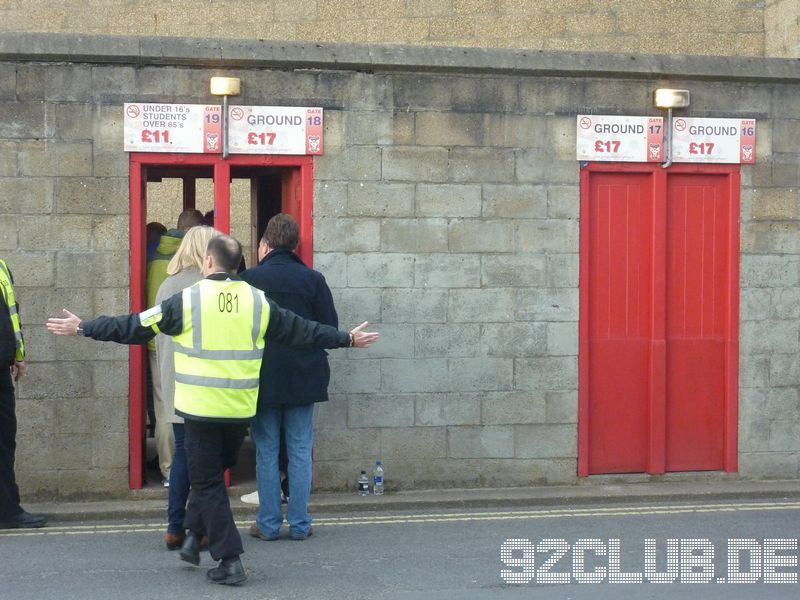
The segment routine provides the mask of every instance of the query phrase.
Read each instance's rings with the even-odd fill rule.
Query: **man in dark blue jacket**
[[[289,495],[287,516],[291,539],[303,540],[311,535],[311,516],[308,512],[308,499],[311,489],[314,403],[328,401],[327,390],[330,374],[326,351],[309,347],[290,347],[274,343],[265,348],[261,369],[257,413],[251,428],[257,451],[257,474],[259,498],[259,511],[256,522],[250,529],[251,536],[266,540],[277,540],[283,520],[281,509],[279,462],[281,427],[284,431],[288,456]],[[259,245],[259,265],[242,273],[241,278],[262,291],[280,306],[306,318],[338,328],[338,320],[331,293],[322,275],[306,266],[294,252],[299,242],[299,226],[289,214],[279,214],[270,219]]]

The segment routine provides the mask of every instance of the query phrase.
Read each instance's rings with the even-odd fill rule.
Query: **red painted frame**
[[[302,260],[311,267],[313,260],[313,159],[309,156],[238,155],[225,158],[215,154],[181,154],[131,153],[129,186],[130,202],[130,312],[140,312],[145,309],[146,254],[145,249],[147,167],[152,166],[174,165],[197,166],[211,166],[214,170],[214,193],[215,227],[226,234],[230,232],[230,180],[231,167],[283,167],[291,169],[289,176],[295,195],[289,204],[289,211],[299,222],[301,241],[297,251]],[[130,346],[129,385],[129,482],[131,490],[141,488],[144,480],[143,461],[146,404],[143,393],[145,383],[145,346]]]
[[[652,174],[657,209],[666,211],[665,199],[668,174],[727,175],[730,188],[730,198],[736,205],[731,212],[730,224],[728,276],[731,288],[728,321],[729,336],[726,346],[726,397],[724,427],[724,471],[735,473],[738,469],[738,343],[739,336],[740,170],[739,165],[689,164],[675,164],[665,170],[659,165],[643,163],[589,163],[580,171],[580,212],[579,333],[578,476],[585,477],[589,475],[589,362],[589,258],[588,254],[589,210],[589,179],[592,172],[631,173]],[[665,305],[656,303],[651,327],[654,351],[651,357],[651,371],[656,375],[651,383],[650,396],[650,422],[648,462],[647,472],[652,474],[665,473],[666,407],[665,403],[666,327]],[[654,219],[653,254],[654,260],[666,257],[666,234],[662,227],[667,219]],[[653,264],[653,297],[663,297],[666,286],[666,265]]]

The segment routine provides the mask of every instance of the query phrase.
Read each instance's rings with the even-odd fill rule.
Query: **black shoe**
[[[19,514],[7,520],[0,522],[0,529],[33,528],[40,528],[46,525],[48,520],[47,515],[30,513],[24,511]]]
[[[218,566],[207,571],[207,578],[209,582],[226,585],[238,585],[246,580],[246,575],[242,564],[239,557],[237,556],[230,558],[221,560]]]
[[[197,566],[200,562],[200,552],[199,548],[200,546],[198,538],[192,531],[187,533],[179,554],[182,561],[188,562]]]

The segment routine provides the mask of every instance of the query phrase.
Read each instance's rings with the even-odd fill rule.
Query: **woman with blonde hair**
[[[185,538],[185,531],[183,524],[190,485],[184,443],[184,428],[183,419],[175,415],[174,406],[175,374],[172,338],[160,333],[156,338],[156,351],[166,412],[172,424],[175,442],[175,451],[169,477],[168,526],[165,541],[168,550],[180,549]],[[167,277],[158,290],[156,298],[156,305],[202,279],[201,270],[209,240],[222,233],[208,226],[195,226],[188,230],[167,267]]]

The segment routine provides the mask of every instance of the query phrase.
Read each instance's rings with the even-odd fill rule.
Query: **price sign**
[[[267,154],[320,155],[323,150],[323,108],[254,106],[235,106],[229,108],[229,147],[231,153],[254,154]]]
[[[207,153],[221,152],[221,108],[216,106],[182,104],[124,103],[124,151],[198,153]]]
[[[653,162],[663,162],[663,119],[659,117],[644,117],[577,115],[577,159],[583,161]]]
[[[755,146],[756,120],[750,119],[679,118],[673,119],[673,140],[672,145],[674,162],[753,164],[755,160]]]

